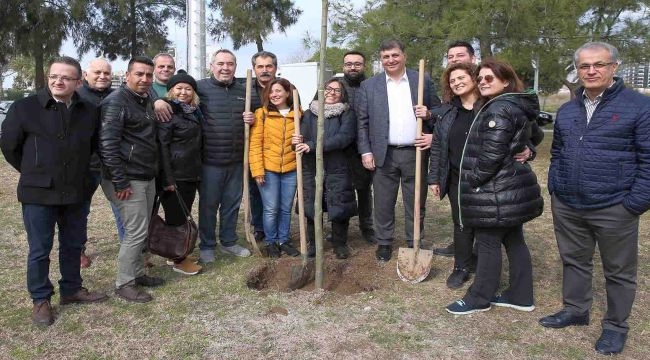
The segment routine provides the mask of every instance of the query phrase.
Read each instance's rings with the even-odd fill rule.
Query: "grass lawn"
[[[452,259],[436,257],[430,277],[422,283],[412,285],[400,281],[395,273],[396,257],[383,266],[371,260],[375,249],[362,244],[355,220],[351,226],[353,256],[346,261],[350,264],[365,262],[364,275],[374,278],[376,290],[345,295],[336,291],[318,290],[283,292],[267,289],[259,292],[246,287],[246,273],[266,260],[255,257],[245,259],[219,255],[217,263],[206,266],[201,275],[186,277],[175,273],[158,257],[152,258],[156,265],[150,272],[167,280],[167,284],[151,291],[156,300],[146,304],[130,304],[113,295],[118,245],[112,215],[101,191],[96,192],[90,218],[88,252],[93,260],[92,267],[81,270],[86,288],[108,292],[111,299],[103,304],[58,307],[58,294],[52,299],[57,315],[55,324],[44,330],[33,327],[30,320],[31,304],[25,282],[27,244],[15,191],[18,174],[4,161],[0,161],[0,179],[4,185],[0,190],[0,304],[0,359],[382,359],[597,359],[593,346],[601,331],[600,323],[606,302],[600,259],[595,258],[594,297],[591,326],[554,330],[543,328],[537,322],[539,318],[559,310],[561,306],[561,266],[553,232],[549,198],[546,194],[545,214],[524,226],[533,259],[536,310],[529,314],[501,308],[467,316],[456,317],[443,310],[447,304],[462,297],[466,289],[448,290],[444,283],[452,267]],[[623,359],[650,359],[650,295],[647,288],[650,275],[649,217],[645,215],[641,218],[637,298],[629,321],[631,329]],[[426,239],[440,246],[448,244],[451,235],[449,201],[439,201],[429,196],[425,232]],[[547,135],[534,163],[544,194],[551,133]],[[54,283],[59,279],[56,244],[51,255],[51,277]],[[403,210],[398,206],[396,238],[403,238]],[[507,279],[507,264],[504,260],[503,288]],[[341,276],[342,272],[326,272],[325,276]],[[297,234],[297,222],[294,218],[292,233]]]

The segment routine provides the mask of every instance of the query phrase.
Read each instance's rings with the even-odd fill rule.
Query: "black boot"
[[[341,222],[332,222],[332,231],[333,237],[332,241],[334,248],[334,253],[337,259],[346,259],[349,257],[350,253],[347,243],[348,230],[349,224],[349,219]]]

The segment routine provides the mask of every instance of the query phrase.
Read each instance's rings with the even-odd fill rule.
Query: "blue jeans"
[[[289,231],[290,233],[291,212],[296,191],[296,171],[285,173],[278,173],[266,171],[264,176],[265,182],[259,189],[261,194],[263,205],[263,223],[265,235],[265,242],[268,244],[277,243],[281,244],[290,240]]]
[[[84,215],[85,203],[67,205],[56,205],[22,204],[23,220],[29,247],[27,266],[27,287],[34,302],[49,300],[54,293],[53,286],[49,278],[50,253],[52,248],[55,230],[55,225],[58,226],[59,251],[59,265],[61,276],[59,283],[61,297],[73,295],[82,287],[82,279],[80,275],[80,255],[84,240],[86,219]]]
[[[199,222],[200,250],[214,250],[216,246],[216,239],[217,213],[219,213],[219,240],[223,246],[233,246],[238,239],[236,231],[239,210],[242,198],[243,180],[243,168],[241,162],[227,166],[217,166],[203,165],[201,183],[199,191]]]
[[[249,199],[251,210],[251,223],[254,227],[254,231],[263,231],[263,206],[260,192],[257,183],[252,176],[249,179]]]

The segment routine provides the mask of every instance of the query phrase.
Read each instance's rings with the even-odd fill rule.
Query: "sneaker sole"
[[[507,303],[501,303],[491,302],[491,306],[492,305],[500,307],[511,308],[520,311],[527,312],[531,312],[535,309],[534,305],[529,306],[525,306]]]
[[[474,309],[467,311],[462,312],[454,311],[450,310],[446,308],[446,311],[452,314],[457,315],[468,315],[473,313],[489,311],[491,309],[491,305],[490,307],[479,309]]]
[[[175,272],[185,275],[195,275],[199,273],[202,269],[195,272],[187,272],[182,270],[175,267],[174,267],[171,269]]]

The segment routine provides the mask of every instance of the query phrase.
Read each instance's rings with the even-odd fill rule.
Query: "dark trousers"
[[[251,214],[251,224],[253,225],[254,231],[259,232],[264,232],[263,223],[263,205],[261,195],[257,183],[251,175],[249,178],[249,198]]]
[[[87,233],[87,229],[88,217],[90,213],[92,196],[92,194],[90,199],[84,202],[84,212],[85,216],[84,235],[83,234],[84,240],[82,250],[83,252],[85,249],[85,244],[88,238]],[[91,195],[92,193],[93,195],[101,183],[102,179],[100,171],[90,171]]]
[[[53,246],[55,226],[58,226],[59,253],[59,264],[61,277],[59,281],[60,295],[69,296],[74,294],[82,287],[82,279],[80,275],[80,256],[85,237],[85,230],[86,220],[84,203],[66,205],[54,205],[22,204],[23,220],[29,246],[27,266],[27,287],[34,302],[49,300],[54,293],[53,286],[49,278],[50,253]]]
[[[359,226],[361,231],[365,233],[365,232],[373,230],[373,220],[372,216],[373,208],[373,195],[372,190],[371,183],[369,183],[364,187],[356,188],[357,201],[359,221]]]
[[[563,265],[563,301],[565,309],[576,314],[584,314],[591,309],[593,294],[592,288],[593,258],[596,245],[599,249],[603,267],[607,297],[607,311],[602,321],[602,328],[625,333],[629,330],[627,321],[631,311],[637,287],[638,238],[639,217],[630,213],[621,204],[603,209],[581,210],[571,208],[553,196],[552,201],[552,211],[556,238]]]
[[[454,255],[455,267],[475,270],[477,258],[474,254],[474,229],[467,227],[461,228],[459,224],[459,213],[458,190],[458,178],[451,177],[449,188],[448,197],[450,202],[453,222],[454,224],[453,238],[454,248]]]
[[[344,245],[347,244],[348,236],[349,223],[349,219],[339,221],[331,221],[332,231],[332,238],[331,242],[335,245],[340,244]],[[315,225],[313,219],[306,218],[307,222],[306,230],[307,232],[308,242],[315,243]]]
[[[375,236],[379,245],[391,245],[394,237],[395,219],[395,210],[398,192],[401,185],[405,222],[404,220],[407,244],[412,244],[413,238],[414,197],[415,183],[415,147],[398,147],[389,146],[383,166],[376,168],[373,178],[374,198],[374,214]],[[427,172],[427,157],[423,152],[422,161],[420,215],[420,229],[422,234],[425,211],[425,205],[427,192],[425,176]]]
[[[171,191],[164,191],[160,197],[160,201],[165,213],[165,220],[166,224],[174,226],[184,225],[186,221],[186,217],[180,205],[177,195]],[[199,183],[197,182],[184,182],[178,181],[176,184],[176,190],[182,199],[189,213],[191,213],[192,206],[194,202]]]
[[[463,299],[466,303],[476,306],[483,306],[488,304],[497,291],[499,284],[502,265],[501,244],[505,246],[509,264],[509,288],[502,292],[512,303],[520,305],[534,305],[532,277],[532,266],[530,254],[523,235],[523,225],[501,228],[474,228],[478,250],[478,261],[474,280]]]

